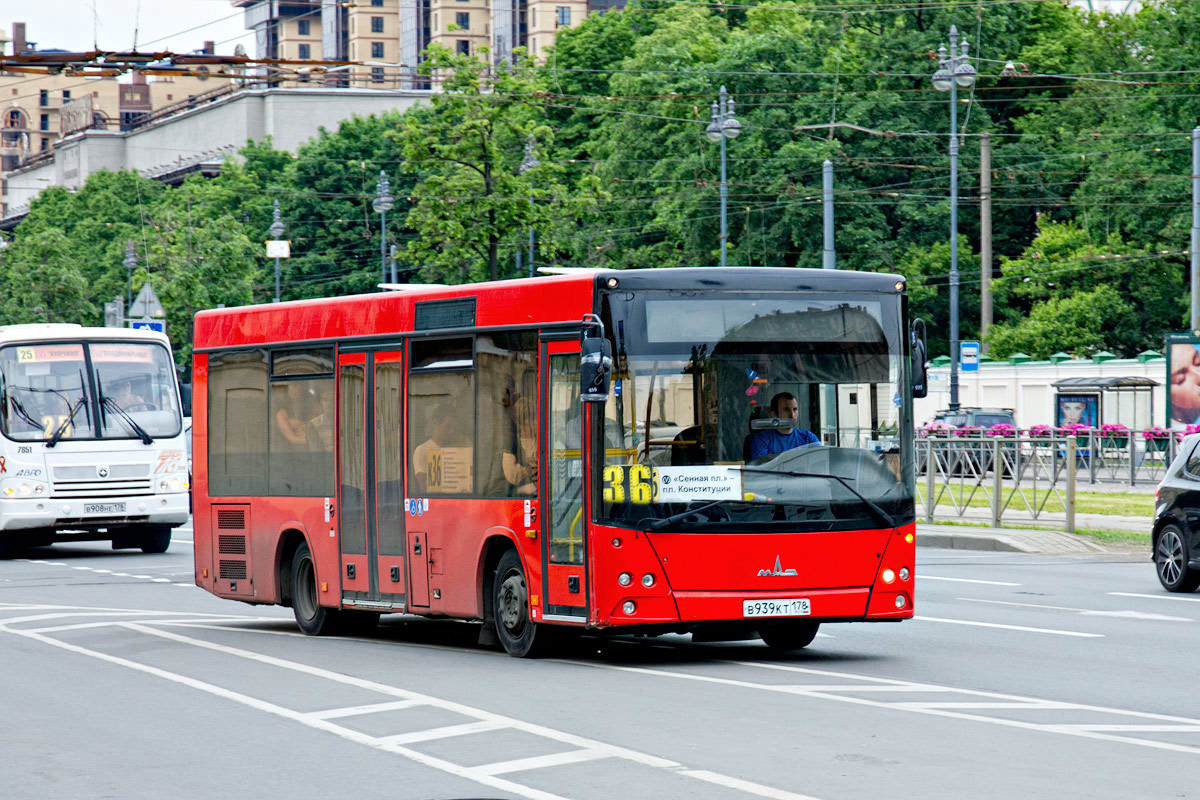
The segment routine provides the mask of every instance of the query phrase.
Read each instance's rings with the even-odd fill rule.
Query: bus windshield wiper
[[[42,426],[41,422],[34,419],[32,417],[15,394],[9,394],[5,393],[10,406],[15,411],[17,416],[28,424],[37,429],[41,430]]]
[[[141,438],[142,443],[148,445],[153,443],[153,439],[132,417],[117,401],[110,397],[102,396],[102,405],[117,414],[130,428],[135,434]]]
[[[691,515],[698,514],[727,502],[731,502],[750,503],[754,501],[746,500],[733,500],[725,499],[712,501],[697,508],[687,510],[670,516],[665,518],[651,518],[649,523],[645,528],[646,531],[653,531],[660,530]]]
[[[52,448],[61,440],[72,423],[75,416],[80,409],[86,404],[87,397],[84,393],[79,399],[71,410],[69,414],[59,425],[46,443],[47,448]]]
[[[748,472],[806,478],[818,478],[836,481],[841,484],[873,512],[890,528],[895,528],[896,524],[893,518],[876,503],[867,498],[853,487],[845,479],[840,476],[830,474],[788,471],[782,471],[743,467],[742,472]]]

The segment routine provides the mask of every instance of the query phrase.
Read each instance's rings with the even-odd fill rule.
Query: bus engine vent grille
[[[242,509],[220,509],[217,513],[218,529],[227,530],[245,530],[245,511]]]
[[[246,537],[235,535],[218,535],[218,552],[223,555],[246,555]]]
[[[224,580],[245,580],[247,577],[247,565],[245,561],[239,560],[221,560],[219,563],[219,577]]]

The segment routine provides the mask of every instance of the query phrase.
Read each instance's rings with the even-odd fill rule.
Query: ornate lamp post
[[[951,221],[950,235],[951,261],[949,277],[950,295],[950,351],[951,364],[949,409],[956,411],[959,407],[959,389],[958,376],[960,355],[959,351],[958,298],[959,277],[958,268],[958,171],[957,88],[968,88],[974,85],[977,75],[975,68],[968,63],[968,44],[965,38],[961,41],[961,55],[954,52],[960,47],[958,29],[952,25],[949,34],[949,52],[945,44],[938,47],[939,68],[932,77],[932,84],[936,90],[950,92],[950,138],[949,142]]]
[[[724,267],[728,264],[726,255],[728,234],[727,225],[727,179],[726,156],[726,140],[736,138],[742,130],[742,125],[734,116],[735,101],[728,97],[725,86],[720,86],[719,99],[712,104],[712,121],[706,128],[705,134],[710,141],[720,144],[721,177],[720,184],[720,265]]]

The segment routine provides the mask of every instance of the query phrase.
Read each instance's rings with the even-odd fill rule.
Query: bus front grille
[[[58,498],[80,497],[79,498],[111,496],[115,494],[128,495],[153,495],[152,481],[148,480],[113,480],[99,481],[94,479],[87,481],[56,481],[52,488],[52,496]]]

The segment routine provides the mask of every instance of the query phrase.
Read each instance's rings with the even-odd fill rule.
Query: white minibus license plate
[[[125,513],[127,504],[123,503],[110,503],[84,504],[84,513],[91,514],[104,514]]]
[[[743,600],[743,616],[747,618],[752,617],[769,617],[806,616],[811,614],[810,602],[809,598],[793,598],[795,599]]]

